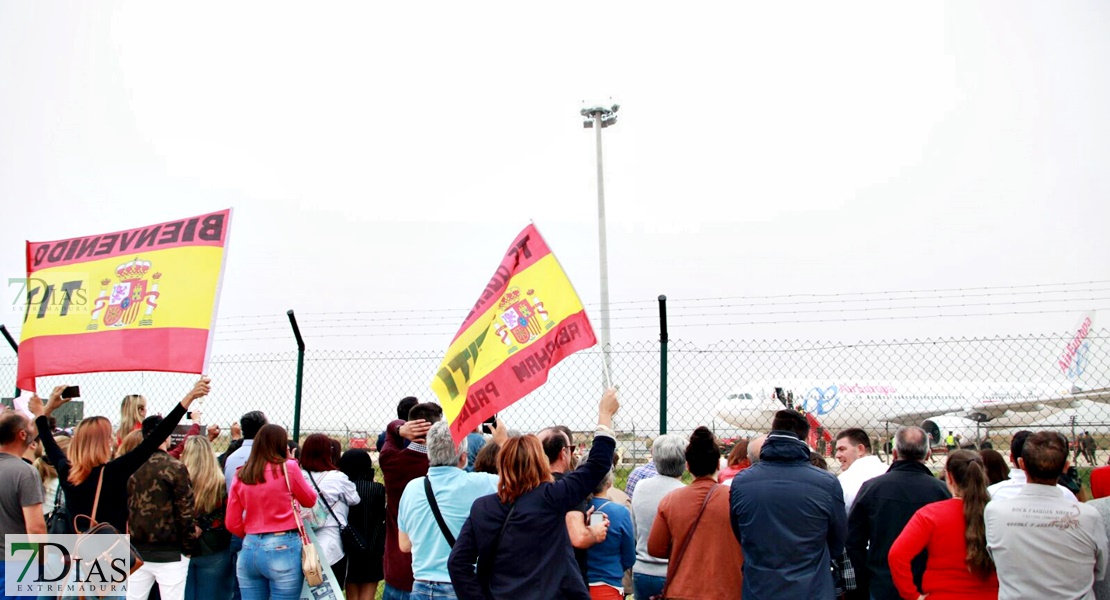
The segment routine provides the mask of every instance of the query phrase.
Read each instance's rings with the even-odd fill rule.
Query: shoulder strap
[[[696,518],[687,534],[687,535],[674,560],[674,570],[670,573],[676,574],[681,560],[690,542],[710,499],[720,485],[715,483],[706,496]],[[666,589],[673,577],[668,577],[661,594],[666,599]]]
[[[90,519],[93,525],[97,524],[96,518],[101,491],[103,482],[104,472],[106,468],[106,465],[101,467],[100,473],[98,478],[98,482],[94,498],[94,502],[92,510],[92,514]]]
[[[424,481],[424,487],[429,504],[437,523],[449,546],[453,548],[456,540],[444,520],[432,489],[429,476],[425,476]]]
[[[309,478],[317,492],[319,500],[323,502],[326,508],[339,527],[343,527],[330,505],[325,498],[322,492],[316,483],[310,471],[308,474]],[[324,477],[326,480],[326,472]]]
[[[58,511],[63,505],[62,498],[62,494],[63,490],[60,479],[59,479],[54,501],[54,511]]]
[[[299,507],[291,488],[286,463],[282,461],[282,469],[287,484],[287,488],[290,493],[290,500],[298,530],[303,544],[309,544],[309,539],[299,515]]]

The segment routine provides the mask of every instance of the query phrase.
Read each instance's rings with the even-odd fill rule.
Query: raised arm
[[[206,377],[201,377],[185,397],[162,421],[149,436],[144,439],[140,445],[130,452],[110,462],[108,468],[117,469],[129,476],[139,469],[172,433],[193,402],[197,399],[205,396],[210,392],[210,380]]]
[[[612,459],[616,444],[615,435],[611,428],[613,415],[620,409],[615,389],[609,388],[604,394],[599,403],[599,414],[598,425],[587,461],[575,470],[547,488],[547,498],[556,508],[564,512],[573,509],[593,492],[612,467]]]
[[[68,477],[70,464],[65,454],[57,444],[53,436],[53,432],[50,426],[42,399],[36,394],[31,397],[27,408],[35,417],[35,423],[39,433],[39,438],[50,461],[57,471],[60,480]],[[50,403],[59,406],[69,400],[61,398],[61,393],[67,386],[63,385],[55,387],[50,396]]]

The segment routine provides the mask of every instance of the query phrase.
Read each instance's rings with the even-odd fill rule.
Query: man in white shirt
[[[1025,471],[1019,466],[1019,460],[1022,455],[1024,446],[1028,437],[1033,433],[1027,430],[1023,430],[1014,434],[1011,443],[1010,459],[1014,468],[1010,471],[1008,480],[1004,480],[988,487],[988,492],[992,500],[1006,499],[1016,497],[1027,483]],[[1078,502],[1075,494],[1062,485],[1056,484],[1056,488],[1063,498]],[[1067,470],[1067,463],[1063,469]]]
[[[877,457],[871,454],[872,447],[870,439],[866,432],[858,428],[852,428],[840,431],[835,438],[835,457],[841,465],[841,472],[838,477],[844,493],[844,501],[846,510],[850,513],[853,504],[860,489],[865,482],[886,473],[889,467]]]
[[[1027,480],[1015,497],[1003,499],[992,499],[986,506],[984,515],[987,545],[995,562],[999,583],[999,599],[1058,598],[1094,599],[1093,584],[1106,576],[1108,539],[1101,516],[1094,507],[1062,498],[1054,487],[1067,462],[1068,450],[1066,439],[1055,431],[1042,431],[1031,435],[1025,441],[1019,465],[1025,472]]]

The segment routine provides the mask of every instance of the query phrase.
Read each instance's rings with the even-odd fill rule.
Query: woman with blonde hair
[[[567,514],[585,500],[611,470],[615,439],[612,429],[612,417],[619,407],[615,390],[605,392],[599,404],[598,424],[587,462],[555,482],[540,440],[534,435],[510,438],[500,450],[497,494],[477,498],[448,558],[448,569],[455,593],[460,600],[480,599],[507,600],[536,597],[540,590],[547,597],[588,599],[590,595],[574,554],[567,528]]]
[[[142,421],[147,417],[147,401],[142,395],[132,394],[124,397],[121,404],[121,414],[120,427],[116,435],[117,439],[117,445],[122,443],[122,440],[130,433],[141,429]]]
[[[994,564],[986,546],[984,510],[989,499],[986,469],[978,453],[966,450],[956,450],[947,457],[945,478],[953,498],[925,505],[915,513],[891,547],[887,558],[892,578],[900,596],[907,600],[919,600],[927,596],[931,600],[959,600],[996,599],[999,593],[999,584]],[[923,550],[928,550],[928,556],[920,592],[914,583],[911,562]]]
[[[227,498],[225,478],[209,440],[202,436],[193,436],[185,441],[181,459],[188,471],[193,488],[195,516],[198,527],[201,531],[196,554],[192,556],[188,568],[185,592],[185,600],[226,600],[232,597],[231,587],[226,583],[234,577],[231,562],[230,546],[231,536],[225,525]]]
[[[69,514],[75,517],[84,516],[77,524],[81,530],[88,529],[93,518],[100,523],[109,523],[120,532],[126,531],[128,516],[128,481],[132,474],[140,468],[171,434],[194,400],[209,394],[209,380],[203,376],[184,398],[140,445],[129,453],[112,459],[113,447],[116,437],[109,420],[103,417],[87,417],[78,426],[71,441],[68,458],[55,441],[47,417],[70,399],[62,398],[63,386],[55,387],[46,406],[36,394],[31,399],[27,408],[35,415],[40,438],[59,476]],[[97,513],[93,515],[93,507],[98,498]]]

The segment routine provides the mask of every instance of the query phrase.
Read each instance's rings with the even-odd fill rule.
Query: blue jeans
[[[304,581],[301,560],[302,543],[299,535],[296,531],[273,534],[249,534],[245,539],[237,560],[236,571],[243,600],[265,600],[269,598],[277,600],[299,600]]]
[[[410,592],[406,592],[393,587],[386,583],[385,584],[383,590],[382,600],[410,600]]]
[[[665,577],[654,576],[633,572],[633,591],[635,600],[647,600],[652,596],[661,594],[666,581]]]
[[[243,539],[232,534],[229,548],[230,558],[230,570],[233,576],[237,573],[237,557],[242,548],[243,543]],[[241,594],[237,577],[232,577],[230,584],[231,600],[241,600]]]
[[[192,557],[189,563],[184,600],[231,600],[233,583],[235,575],[232,569],[231,555],[229,549],[214,554]]]
[[[452,584],[448,582],[434,582],[418,580],[414,582],[412,591],[409,596],[410,600],[458,600]]]

